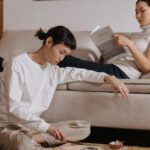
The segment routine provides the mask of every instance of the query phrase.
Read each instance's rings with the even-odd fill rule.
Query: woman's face
[[[137,3],[135,11],[136,13],[136,18],[139,23],[141,27],[146,25],[150,24],[150,8],[146,2],[142,1],[141,1]]]
[[[45,53],[45,57],[48,62],[54,65],[56,65],[60,62],[64,60],[62,59],[66,58],[64,57],[69,54],[71,50],[69,50],[71,49],[67,47],[63,44],[55,44],[57,45],[53,45],[48,48]]]

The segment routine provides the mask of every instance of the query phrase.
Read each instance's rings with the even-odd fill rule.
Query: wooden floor
[[[125,145],[136,146],[146,147],[150,147],[150,131],[144,130],[136,130],[122,129],[110,128],[106,128],[92,127],[91,131],[91,135],[85,140],[84,140],[85,142],[94,143],[102,143],[107,144],[111,141],[117,140],[124,141],[125,143]]]

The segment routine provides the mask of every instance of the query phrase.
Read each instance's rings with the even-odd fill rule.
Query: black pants
[[[73,67],[82,68],[90,70],[93,70],[99,72],[104,72],[110,75],[112,75],[116,76],[116,77],[121,79],[125,79],[129,78],[125,73],[116,66],[112,64],[105,64],[94,62],[92,62],[84,60],[83,60],[69,55],[65,57],[63,61],[58,64],[61,67]]]

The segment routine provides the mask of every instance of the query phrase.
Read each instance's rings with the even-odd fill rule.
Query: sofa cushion
[[[39,45],[40,47],[42,42],[36,38],[34,37],[35,31],[33,30],[26,30],[28,31],[23,30],[21,31],[5,31],[2,38],[0,42],[0,51],[1,57],[2,57],[6,60],[4,61],[8,61],[10,62],[14,56],[15,56],[26,51],[32,51],[39,47]]]
[[[146,74],[143,74],[141,77],[141,79],[150,79],[150,72]]]
[[[96,61],[97,63],[100,58],[100,53],[98,49],[89,35],[89,32],[87,31],[74,31],[73,33],[76,38],[77,44],[77,50],[71,52],[71,56],[72,55],[79,58],[91,61]]]
[[[57,87],[57,91],[63,90],[67,90],[67,84],[63,83],[65,84],[59,84]]]
[[[97,84],[97,83],[81,82],[74,82],[72,83],[68,83],[68,89],[74,91],[80,91],[97,92],[112,92],[112,89],[110,85],[105,83]],[[130,93],[150,93],[150,80],[146,79],[134,80],[126,79],[122,81],[127,85],[127,86],[129,89]]]

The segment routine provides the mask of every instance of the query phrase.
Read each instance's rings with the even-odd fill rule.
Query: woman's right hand
[[[112,87],[112,89],[116,95],[119,91],[121,95],[122,95],[123,99],[127,100],[128,99],[128,95],[129,91],[126,85],[120,80],[114,76],[108,75],[107,75],[104,80],[106,81],[104,82],[110,83]]]
[[[62,130],[57,127],[50,126],[47,131],[47,133],[48,133],[57,139],[61,141],[66,142],[67,140],[67,138],[63,130]]]
[[[119,34],[114,34],[113,36],[115,40],[115,41],[118,45],[130,47],[128,46],[132,43],[133,43],[131,40],[123,35]]]

